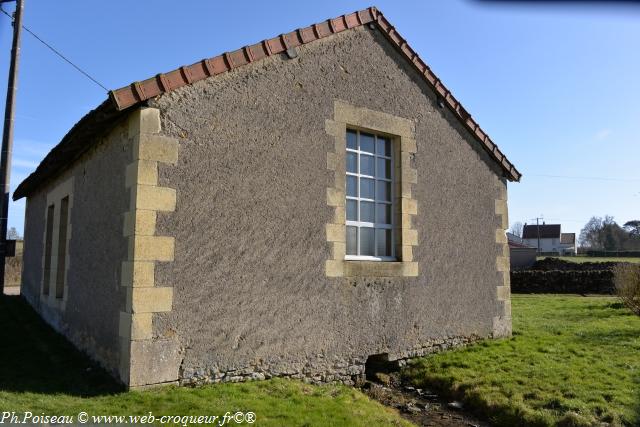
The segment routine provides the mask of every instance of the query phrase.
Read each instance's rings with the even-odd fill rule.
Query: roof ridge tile
[[[167,78],[160,78],[161,84],[157,83],[154,78],[132,84],[110,92],[110,97],[115,103],[117,109],[121,110],[156,96],[214,75],[219,74],[282,52],[287,52],[290,48],[309,43],[333,34],[374,22],[387,38],[423,76],[433,89],[443,100],[474,136],[478,138],[485,149],[503,168],[509,179],[519,181],[521,174],[501,152],[470,114],[411,46],[407,41],[376,7],[369,8],[350,13],[286,33],[281,34],[275,38],[266,39],[256,45],[261,45],[266,52],[260,58],[256,58],[251,49],[251,45],[244,46],[236,51],[226,52],[215,57],[206,59],[197,63],[179,68],[178,80],[173,82]],[[213,65],[222,59],[224,70],[218,72]],[[197,67],[204,68],[204,72],[194,76],[193,69]],[[306,29],[311,29],[314,37],[308,38],[304,35]],[[239,51],[242,56],[241,62],[234,58],[233,54]],[[175,70],[160,76],[171,75]],[[289,38],[293,33],[295,41]]]
[[[134,82],[126,86],[110,91],[108,99],[97,108],[88,113],[69,131],[58,145],[51,150],[35,171],[20,184],[13,195],[14,200],[24,197],[44,179],[54,174],[87,149],[89,145],[77,140],[81,134],[84,138],[91,131],[85,128],[87,124],[97,120],[104,127],[113,120],[117,113],[159,95],[199,81],[263,59],[287,51],[287,43],[295,48],[346,30],[366,25],[379,29],[382,33],[413,66],[442,101],[480,143],[480,145],[503,170],[504,176],[513,181],[519,181],[522,175],[491,140],[486,133],[417,53],[378,9],[374,6],[360,10],[302,28],[250,45],[187,65],[165,73],[160,73],[146,80]],[[290,35],[293,39],[285,41]]]

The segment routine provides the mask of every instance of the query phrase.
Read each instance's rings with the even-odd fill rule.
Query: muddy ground
[[[360,386],[368,396],[387,406],[395,408],[400,411],[402,416],[419,426],[448,427],[491,427],[490,423],[480,420],[469,412],[461,402],[446,400],[431,390],[425,389],[419,389],[401,384],[397,374],[381,376],[372,381],[367,381]]]

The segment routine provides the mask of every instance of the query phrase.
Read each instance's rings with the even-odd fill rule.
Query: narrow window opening
[[[54,204],[47,207],[46,221],[45,244],[44,264],[43,279],[43,295],[49,295],[51,278],[51,264],[53,232],[54,208]]]
[[[67,229],[69,197],[67,196],[61,200],[60,209],[60,217],[58,241],[57,265],[56,278],[56,298],[63,298],[64,294],[64,288],[66,268]]]

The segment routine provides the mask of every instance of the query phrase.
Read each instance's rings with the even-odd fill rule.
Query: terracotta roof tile
[[[502,153],[448,89],[380,11],[374,7],[366,9],[344,15],[307,27],[298,29],[264,41],[183,67],[165,74],[161,74],[141,82],[136,82],[111,92],[110,96],[119,111],[158,95],[259,60],[343,31],[373,22],[383,33],[415,67],[460,120],[481,143],[490,156],[496,160],[510,180],[519,181],[522,175]]]
[[[44,180],[50,176],[54,175],[89,148],[90,144],[84,143],[89,136],[98,129],[93,127],[97,120],[103,127],[116,120],[120,112],[159,95],[265,58],[285,52],[290,49],[363,25],[375,25],[398,50],[417,70],[466,128],[474,135],[481,145],[503,170],[506,177],[512,181],[519,181],[522,175],[490,139],[461,104],[380,11],[374,7],[365,9],[302,28],[210,58],[204,59],[193,64],[137,82],[110,92],[109,97],[112,102],[106,102],[82,118],[47,156],[34,172],[18,186],[13,196],[14,200],[26,196]]]

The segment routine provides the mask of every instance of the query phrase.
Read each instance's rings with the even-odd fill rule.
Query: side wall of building
[[[123,235],[123,216],[129,207],[129,194],[125,188],[125,167],[130,162],[131,152],[127,123],[120,123],[64,172],[27,197],[22,294],[47,322],[71,341],[113,373],[117,372],[120,358],[118,330],[120,308],[124,301],[124,293],[120,285],[121,265],[127,254],[127,242]],[[69,197],[66,257],[64,294],[56,296],[54,282],[48,296],[43,294],[45,238],[48,206],[54,206],[56,220],[52,234],[56,236],[59,231],[60,200]],[[52,265],[56,264],[58,242],[53,238]]]
[[[179,375],[183,381],[235,381],[245,377],[262,378],[269,375],[310,376],[319,380],[343,379],[362,372],[369,355],[385,354],[391,359],[410,357],[482,337],[510,335],[510,322],[506,198],[506,182],[497,166],[446,108],[440,108],[433,92],[378,31],[359,28],[301,47],[297,58],[271,58],[166,94],[150,104],[161,111],[162,133],[180,141],[177,165],[159,167],[159,185],[176,189],[177,199],[175,212],[157,214],[156,234],[175,237],[175,260],[155,266],[155,286],[173,286],[173,310],[153,315],[153,337],[176,340],[182,349]],[[336,120],[336,102],[411,122],[416,145],[415,154],[409,149],[401,160],[418,172],[411,189],[412,259],[416,266],[405,278],[363,273],[347,277],[327,277],[326,264],[338,246],[327,241],[329,233],[339,237],[340,227],[328,228],[340,215],[340,191],[327,192],[336,186],[336,164],[337,130],[328,125]]]
[[[537,252],[537,248],[525,248],[515,247],[510,249],[510,266],[512,270],[517,269],[522,269],[530,267],[535,263],[536,259]]]
[[[539,242],[540,244],[540,252],[559,252],[561,247],[559,242],[560,238],[541,238]],[[537,248],[538,248],[538,238],[532,238],[530,239],[523,239],[524,244]]]

